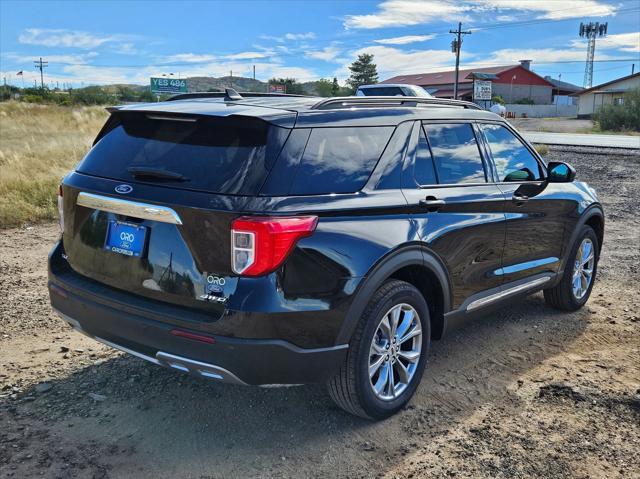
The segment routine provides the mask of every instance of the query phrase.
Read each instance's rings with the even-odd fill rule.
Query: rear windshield
[[[358,91],[365,96],[403,96],[405,95],[403,91],[400,87],[378,87],[374,88],[363,88]]]
[[[110,129],[96,143],[76,169],[82,173],[130,182],[143,182],[223,194],[253,195],[257,193],[276,159],[290,130],[273,126],[261,120],[247,117],[183,117],[181,121],[175,117],[158,116],[150,114],[129,113],[121,114],[110,120]]]

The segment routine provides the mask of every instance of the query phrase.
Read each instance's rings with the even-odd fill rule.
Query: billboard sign
[[[474,100],[487,100],[485,101],[491,100],[492,96],[492,82],[488,81],[474,80],[474,84],[473,97]]]
[[[269,93],[276,93],[285,94],[286,92],[286,85],[284,84],[270,84],[269,83],[268,88]]]
[[[150,77],[150,88],[152,93],[157,95],[162,94],[168,94],[187,93],[187,83],[185,79],[174,79],[168,78]]]

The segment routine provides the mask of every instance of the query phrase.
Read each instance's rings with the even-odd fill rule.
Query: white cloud
[[[374,40],[374,42],[381,44],[388,45],[402,45],[430,40],[437,36],[434,34],[428,34],[426,35],[410,35],[391,38]]]
[[[176,54],[165,57],[160,60],[161,63],[171,64],[182,63],[202,63],[211,62],[216,60],[215,56],[206,54],[184,53],[179,53],[181,54]]]
[[[581,62],[585,61],[586,55],[586,51],[583,45],[578,42],[573,42],[570,46],[565,48],[523,49],[503,49],[495,51],[485,60],[479,62],[478,66],[501,65],[517,64],[522,59],[533,59],[532,69],[535,71],[535,66],[543,64],[547,62],[560,62],[564,61],[571,62]],[[596,51],[596,60],[606,60],[622,58],[600,52],[597,46]],[[473,65],[464,64],[464,68],[473,68]]]
[[[308,40],[316,38],[315,32],[307,32],[305,33],[287,33],[282,36],[265,35],[261,35],[260,38],[267,40],[271,40],[276,41],[281,43],[287,41],[293,41]]]
[[[539,14],[535,17],[558,20],[568,18],[589,17],[605,17],[615,14],[617,9],[614,5],[605,3],[601,0],[565,0],[561,1],[539,0],[471,0],[464,2],[457,0],[385,0],[378,5],[378,11],[372,14],[356,15],[347,15],[344,21],[344,27],[348,29],[370,29],[424,24],[434,21],[469,21],[472,14],[490,12],[494,14],[506,11],[510,14],[501,15],[503,21],[513,21],[513,12],[535,12]]]
[[[117,42],[121,43],[131,39],[131,36],[118,34],[112,35],[98,35],[82,31],[78,31],[62,29],[49,29],[27,28],[18,37],[19,42],[23,44],[44,46],[49,47],[61,47],[85,49],[93,49],[110,42]]]
[[[246,51],[248,52],[243,52],[227,55],[223,57],[230,60],[241,60],[258,59],[267,58],[273,55],[273,53],[268,51],[259,52],[251,51]]]
[[[363,48],[353,52],[353,58],[362,53],[369,53],[374,55],[374,63],[377,65],[380,81],[393,76],[405,74],[423,73],[451,69],[456,59],[450,50],[420,50],[406,51],[396,48],[378,45]],[[342,70],[336,73],[339,78],[343,78],[348,75],[348,68],[350,61],[344,65]],[[461,55],[462,59],[467,59],[472,58],[472,54],[463,51]]]
[[[625,52],[640,52],[640,32],[631,32],[629,33],[613,34],[597,39],[596,50],[601,50],[616,49]],[[575,43],[579,44],[583,49],[586,42],[578,40]]]
[[[547,0],[472,0],[478,5],[493,10],[513,10],[539,12],[538,18],[554,19],[555,20],[569,18],[598,16],[599,17],[613,15],[616,11],[616,7],[597,0],[564,0],[561,2],[555,2]]]
[[[305,57],[309,58],[321,60],[329,62],[332,61],[341,61],[338,57],[342,50],[338,46],[332,45],[320,50],[313,50],[305,52]]]
[[[61,55],[48,55],[42,59],[49,62],[52,64],[86,64],[92,59],[98,56],[98,52],[89,52],[83,54]],[[36,58],[35,56],[20,55],[12,52],[3,54],[4,57],[18,64],[27,64],[31,65]]]
[[[453,2],[446,0],[386,0],[379,5],[377,13],[361,15],[349,15],[345,18],[344,27],[348,29],[356,28],[369,29],[404,26],[421,24],[436,20],[453,20],[468,21],[469,17],[464,13],[470,10],[474,6],[461,4],[463,2]]]
[[[286,33],[284,37],[287,40],[305,40],[314,39],[315,37],[315,33],[313,32],[307,32],[305,33]]]

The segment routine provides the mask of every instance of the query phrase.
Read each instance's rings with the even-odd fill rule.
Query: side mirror
[[[548,182],[559,183],[571,182],[575,179],[576,173],[575,169],[570,165],[566,163],[562,162],[549,162],[547,166],[548,172]]]

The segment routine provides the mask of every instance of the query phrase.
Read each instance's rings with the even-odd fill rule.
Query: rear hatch
[[[172,304],[222,312],[223,306],[211,298],[228,296],[228,290],[234,288],[236,279],[231,276],[230,234],[231,222],[240,215],[248,198],[257,194],[274,164],[290,132],[289,126],[295,121],[295,113],[209,102],[207,114],[173,112],[186,107],[168,103],[161,112],[156,106],[114,112],[101,132],[91,150],[64,182],[63,191],[65,226],[63,241],[69,264],[77,273],[115,288]],[[269,115],[278,121],[269,121]]]

